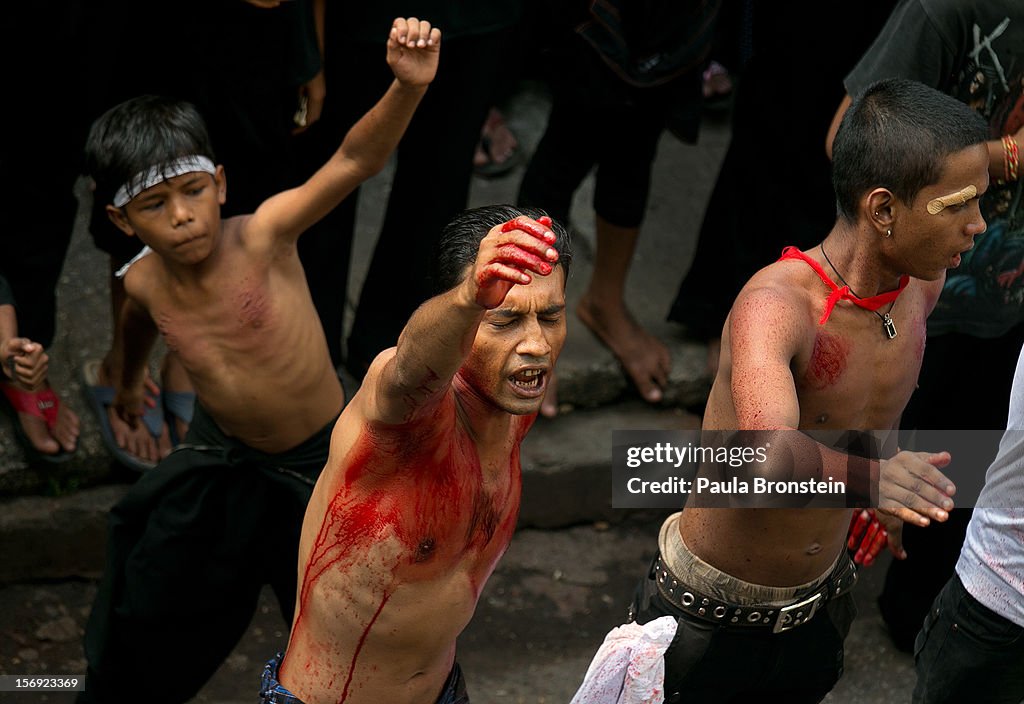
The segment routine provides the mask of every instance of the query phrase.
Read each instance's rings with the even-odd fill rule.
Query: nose
[[[192,210],[185,198],[173,197],[170,201],[170,213],[173,226],[180,226],[192,221]]]
[[[987,229],[987,223],[982,214],[979,200],[975,200],[975,206],[974,210],[975,216],[968,225],[967,233],[972,239],[977,236],[984,233]]]
[[[544,327],[536,316],[530,316],[522,327],[523,333],[516,347],[516,351],[520,356],[544,359],[550,356],[552,348]]]

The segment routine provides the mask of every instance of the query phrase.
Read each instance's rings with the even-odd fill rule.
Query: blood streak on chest
[[[819,331],[816,336],[806,374],[807,380],[811,387],[818,390],[822,390],[837,383],[839,379],[847,367],[847,361],[849,350],[849,343],[841,337],[824,331]]]
[[[269,308],[264,291],[254,286],[247,286],[236,294],[235,302],[237,307],[238,321],[241,325],[260,329],[265,323]]]
[[[348,469],[328,507],[306,563],[294,631],[298,631],[314,586],[327,572],[344,574],[354,569],[368,569],[382,575],[380,603],[355,646],[342,698],[344,702],[364,642],[398,584],[445,574],[458,557],[473,549],[480,552],[488,563],[480,582],[487,576],[511,538],[518,512],[519,463],[517,451],[509,458],[508,489],[499,497],[488,497],[483,491],[480,465],[475,445],[466,435],[453,430],[427,431],[424,437],[384,438],[366,427],[344,461]],[[399,541],[398,557],[375,557],[383,541]],[[473,598],[478,598],[481,585],[476,575],[471,575]],[[450,425],[450,419],[429,419],[425,425]],[[367,564],[372,559],[383,559],[387,564]]]

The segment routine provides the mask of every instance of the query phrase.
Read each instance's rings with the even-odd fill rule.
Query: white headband
[[[175,159],[161,166],[155,166],[137,174],[117,190],[113,198],[114,207],[121,208],[142,192],[166,180],[191,172],[206,172],[214,176],[216,172],[215,164],[207,157],[200,155],[190,155]]]

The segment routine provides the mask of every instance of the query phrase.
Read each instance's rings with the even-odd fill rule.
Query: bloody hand
[[[480,243],[473,278],[477,288],[474,298],[478,305],[486,309],[492,309],[500,305],[514,284],[528,285],[532,280],[530,272],[545,276],[551,273],[558,258],[558,252],[551,246],[557,240],[550,228],[551,220],[544,215],[535,221],[523,215],[492,229]]]
[[[854,551],[853,559],[856,564],[860,564],[866,567],[871,565],[883,547],[887,544],[888,532],[882,525],[875,514],[875,510],[863,509],[853,515],[849,528],[847,546],[849,550]]]

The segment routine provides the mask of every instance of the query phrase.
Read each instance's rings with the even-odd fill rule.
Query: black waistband
[[[704,594],[688,586],[682,578],[672,572],[659,554],[654,561],[651,574],[662,597],[682,612],[697,619],[727,627],[768,629],[778,633],[808,622],[827,601],[848,592],[857,581],[857,570],[852,560],[844,553],[835,567],[823,583],[806,594],[795,597],[790,605],[778,606],[733,604]]]
[[[214,453],[221,456],[225,463],[231,465],[249,463],[291,473],[314,480],[323,468],[329,454],[331,437],[338,415],[318,431],[296,446],[281,453],[270,454],[257,450],[234,438],[225,435],[203,406],[197,403],[186,440],[178,449]]]

